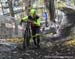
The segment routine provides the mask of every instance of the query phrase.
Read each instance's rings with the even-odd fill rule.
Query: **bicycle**
[[[24,49],[31,44],[29,43],[31,42],[29,42],[32,35],[31,27],[31,23],[27,21],[28,22],[24,22],[26,26],[25,25],[25,30],[23,34],[24,41],[23,42],[23,49]]]

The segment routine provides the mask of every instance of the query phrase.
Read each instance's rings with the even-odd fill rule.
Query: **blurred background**
[[[75,0],[0,0],[0,59],[26,59],[27,58],[32,59],[47,59],[43,56],[45,56],[52,55],[50,56],[57,55],[62,55],[61,57],[65,55],[71,56],[75,56]],[[25,26],[20,26],[20,24],[19,24],[21,20],[21,18],[29,14],[30,9],[32,9],[33,8],[37,10],[37,14],[40,16],[41,20],[41,28],[43,33],[50,33],[41,38],[41,44],[42,49],[35,50],[35,49],[28,50],[24,51],[21,49],[22,45],[24,38],[23,40],[23,35]],[[20,49],[16,48],[17,47],[18,47],[19,45]],[[73,59],[73,57],[71,58],[67,58],[69,59]],[[35,57],[36,55],[37,57],[37,58]],[[45,14],[46,11],[46,16]],[[46,22],[47,20],[47,24]],[[52,38],[52,42],[51,40]],[[64,57],[63,59],[65,59]],[[45,26],[46,25],[48,26]],[[19,57],[20,56],[22,57]]]

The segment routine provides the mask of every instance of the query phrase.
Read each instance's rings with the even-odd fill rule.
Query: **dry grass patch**
[[[13,38],[7,39],[7,42],[18,43],[22,43],[24,39],[20,37],[18,38]]]

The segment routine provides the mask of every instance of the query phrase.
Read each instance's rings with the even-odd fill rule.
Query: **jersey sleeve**
[[[36,22],[33,23],[36,24],[38,26],[40,26],[40,23],[41,19],[39,17]]]
[[[24,17],[23,16],[22,21],[26,21],[24,22],[28,21],[28,16]]]

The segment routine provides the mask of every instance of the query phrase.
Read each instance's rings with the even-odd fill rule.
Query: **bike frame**
[[[23,47],[24,49],[27,45],[27,44],[31,43],[30,42],[29,43],[30,39],[32,36],[31,23],[27,22],[26,23],[26,27],[23,35],[24,39],[23,43]]]

